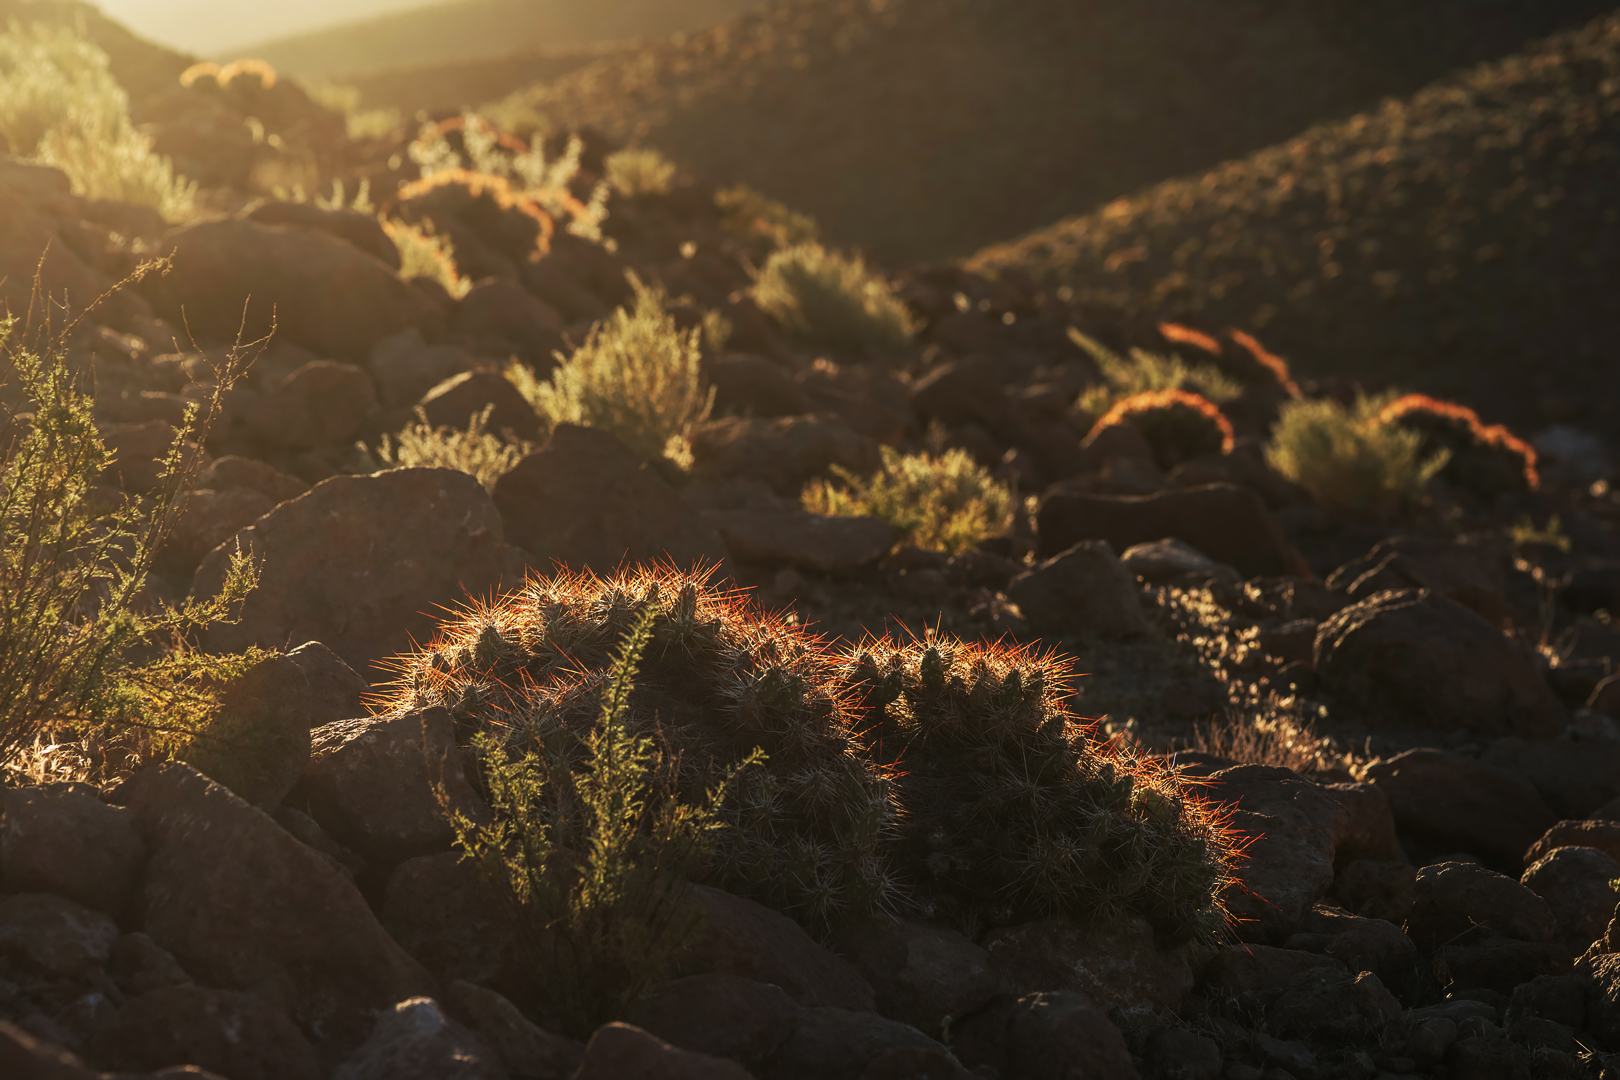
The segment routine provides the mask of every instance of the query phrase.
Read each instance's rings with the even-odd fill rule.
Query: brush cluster
[[[1536,450],[1501,425],[1485,425],[1471,408],[1421,394],[1409,394],[1391,402],[1379,413],[1379,421],[1422,434],[1426,453],[1446,452],[1448,459],[1440,474],[1447,482],[1486,498],[1505,492],[1533,492],[1539,485]]]
[[[1202,395],[1179,389],[1163,389],[1134,394],[1119,400],[1094,426],[1092,435],[1115,424],[1128,424],[1140,431],[1153,450],[1156,463],[1166,472],[1182,462],[1195,458],[1232,452],[1234,442],[1234,428],[1219,407]]]

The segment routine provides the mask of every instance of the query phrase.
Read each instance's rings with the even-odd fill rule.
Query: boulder
[[[310,757],[310,730],[315,701],[302,668],[288,656],[274,655],[262,659],[229,684],[221,694],[219,716],[206,729],[196,734],[180,756],[190,765],[252,804],[274,807],[296,783]]]
[[[820,1007],[803,1009],[793,1029],[762,1072],[773,1080],[863,1080],[869,1067],[894,1052],[916,1051],[949,1057],[943,1046],[907,1025],[870,1013]]]
[[[1246,577],[1269,575],[1311,576],[1304,559],[1294,550],[1256,492],[1229,484],[1213,484],[1138,496],[1101,495],[1058,487],[1043,498],[1037,516],[1040,555],[1047,558],[1083,540],[1105,540],[1117,551],[1166,538],[1181,540],[1214,561],[1232,566]]]
[[[1123,1036],[1102,1008],[1080,994],[1066,992],[1036,993],[983,1011],[965,1021],[952,1043],[963,1062],[981,1073],[1033,1080],[1069,1080],[1078,1076],[1103,1080],[1137,1080],[1137,1074]]]
[[[1404,929],[1419,949],[1428,951],[1452,942],[1480,939],[1488,934],[1537,944],[1553,941],[1559,927],[1551,907],[1524,884],[1475,864],[1450,862],[1422,867],[1416,877],[1413,905]]]
[[[1405,854],[1398,839],[1395,819],[1387,794],[1372,784],[1353,782],[1321,784],[1322,789],[1344,807],[1350,818],[1346,834],[1336,847],[1335,866],[1358,860],[1405,862]]]
[[[460,302],[451,323],[451,331],[486,352],[516,354],[542,374],[558,364],[552,354],[563,347],[564,321],[554,308],[515,283],[499,279],[481,281]]]
[[[807,479],[827,474],[834,465],[861,476],[872,472],[882,464],[877,441],[852,431],[838,418],[821,414],[771,419],[732,417],[709,421],[694,428],[690,436],[693,458],[693,474],[696,479],[731,478],[760,480],[785,497],[797,498]]]
[[[1372,971],[1387,983],[1409,977],[1417,960],[1417,951],[1411,940],[1398,925],[1383,919],[1369,918],[1352,918],[1337,932],[1327,947],[1325,954],[1341,962],[1350,973]]]
[[[453,981],[446,986],[445,1006],[458,1019],[466,1023],[497,1056],[510,1074],[532,1080],[569,1080],[577,1069],[584,1052],[584,1045],[545,1030],[530,1021],[508,1000],[493,990],[463,981]]]
[[[1216,1080],[1220,1077],[1223,1057],[1219,1044],[1184,1027],[1166,1026],[1150,1036],[1144,1048],[1141,1061],[1146,1077],[1150,1080]]]
[[[471,370],[474,360],[464,349],[450,345],[428,345],[418,330],[411,328],[385,338],[373,347],[365,362],[366,369],[371,374],[378,394],[384,406],[395,409],[413,405],[436,386],[459,373]]]
[[[250,220],[201,221],[170,232],[163,245],[174,261],[171,272],[146,278],[140,287],[161,316],[211,341],[256,340],[275,328],[277,335],[325,357],[360,361],[378,341],[405,328],[424,326],[428,313],[422,300],[386,263],[336,237],[302,228],[264,225]]]
[[[1378,593],[1339,612],[1320,626],[1313,651],[1320,684],[1341,700],[1382,721],[1532,738],[1551,738],[1563,725],[1561,707],[1525,648],[1473,612],[1451,600],[1420,589]]]
[[[443,982],[464,981],[490,987],[511,998],[531,1003],[538,987],[517,915],[501,892],[485,879],[478,865],[464,858],[460,852],[452,851],[406,859],[394,868],[388,879],[380,914],[381,922],[397,942]]]
[[[1001,988],[1001,978],[993,967],[991,954],[959,933],[946,927],[885,915],[870,915],[843,921],[833,943],[873,988],[878,1013],[910,1025],[937,1039],[952,1021],[968,1014],[989,1001]]]
[[[157,558],[157,566],[161,571],[184,577],[191,577],[208,553],[275,508],[276,503],[261,492],[241,487],[224,490],[194,489],[181,494],[177,502],[178,517]]]
[[[313,204],[271,200],[251,209],[245,216],[261,224],[295,226],[314,230],[336,237],[373,256],[397,272],[401,269],[401,258],[398,250],[375,216],[343,208],[325,208]]]
[[[1320,1042],[1360,1042],[1379,1035],[1402,1011],[1402,1006],[1373,972],[1350,973],[1318,970],[1299,973],[1283,988],[1282,993],[1267,1010],[1266,1030],[1283,1038],[1300,1038]]]
[[[1444,972],[1450,983],[1449,991],[1454,998],[1506,998],[1520,985],[1542,976],[1565,976],[1571,971],[1572,957],[1568,948],[1558,942],[1529,942],[1501,936],[1489,936],[1480,940],[1466,941],[1442,947],[1435,955],[1436,969]]]
[[[116,923],[106,915],[65,898],[48,893],[17,893],[0,900],[0,954],[21,962],[35,973],[51,978],[74,978],[84,975],[89,968],[105,966],[120,932]]]
[[[1369,553],[1338,568],[1326,581],[1328,587],[1358,601],[1388,590],[1423,589],[1459,603],[1498,627],[1506,623],[1506,559],[1483,545],[1460,542],[1441,537],[1408,535],[1392,537],[1378,542]]]
[[[312,360],[293,371],[271,387],[244,416],[248,431],[269,446],[290,450],[304,450],[326,446],[346,446],[357,437],[378,406],[373,381],[366,371],[357,365],[328,360]]]
[[[0,1020],[0,1075],[12,1080],[104,1080],[105,1074],[86,1068],[75,1055],[38,1037],[8,1021]],[[187,1080],[220,1080],[212,1074],[197,1074]]]
[[[303,673],[310,691],[309,725],[312,729],[335,721],[360,717],[367,713],[361,697],[369,691],[369,685],[334,652],[318,641],[310,641],[287,653],[287,658],[299,667]]]
[[[678,1048],[641,1029],[625,1023],[612,1023],[599,1028],[591,1037],[574,1080],[626,1080],[631,1077],[649,1080],[751,1080],[749,1073],[736,1063]]]
[[[91,1051],[97,1062],[116,1069],[161,1069],[169,1066],[196,1065],[235,1080],[320,1080],[325,1075],[317,1053],[288,1016],[248,993],[189,985],[177,985],[150,990],[131,999],[95,1035]]]
[[[159,485],[166,457],[173,445],[177,432],[174,426],[161,418],[138,423],[98,423],[100,437],[114,459],[102,475],[102,481],[108,485],[130,493],[148,492]],[[185,452],[190,459],[189,464],[204,468],[208,465],[206,455],[193,443],[187,442]]]
[[[150,852],[139,903],[143,930],[201,981],[216,987],[249,991],[286,1012],[311,1039],[340,1047],[361,1041],[376,1012],[429,989],[428,974],[387,935],[356,888],[344,875],[262,813],[184,764],[166,764],[142,770],[122,789]]]
[[[270,465],[259,460],[233,455],[227,455],[214,460],[198,476],[194,485],[196,489],[226,492],[236,489],[245,489],[259,493],[269,499],[272,506],[296,497],[308,490],[309,485],[297,478],[281,472]]]
[[[1603,936],[1615,913],[1617,898],[1610,882],[1620,878],[1620,862],[1596,848],[1564,846],[1551,850],[1530,865],[1521,878],[1521,882],[1546,901],[1558,923],[1558,940],[1577,956]]]
[[[1189,575],[1205,578],[1215,578],[1235,584],[1242,578],[1233,567],[1215,561],[1185,542],[1172,538],[1137,544],[1125,550],[1119,558],[1125,569],[1133,575],[1151,584],[1158,584]],[[1135,428],[1127,424],[1111,426],[1103,431],[1127,431],[1139,434]]]
[[[1109,639],[1129,637],[1145,633],[1149,628],[1135,581],[1106,541],[1081,541],[1013,578],[1006,589],[1034,631],[1043,634],[1068,634]]]
[[[0,303],[20,318],[30,311],[36,271],[44,294],[59,299],[65,296],[73,312],[81,313],[113,287],[114,282],[102,272],[88,265],[57,236],[53,223],[30,206],[13,187],[0,187]],[[116,322],[148,308],[138,295],[115,293],[97,315]]]
[[[1529,847],[1524,856],[1526,866],[1533,864],[1555,849],[1568,846],[1594,848],[1620,863],[1620,822],[1609,820],[1567,820],[1558,822]]]
[[[720,973],[685,977],[655,985],[628,1014],[631,1022],[656,1036],[682,1048],[737,1062],[754,1072],[761,1072],[792,1034],[806,1011],[777,986]]]
[[[1333,899],[1347,910],[1362,917],[1386,920],[1399,926],[1404,923],[1413,901],[1416,868],[1405,861],[1389,861],[1356,859],[1337,866],[1332,892]]]
[[[470,371],[453,375],[431,388],[421,399],[420,405],[429,425],[467,430],[471,419],[490,410],[483,430],[497,434],[509,433],[520,439],[535,439],[540,433],[540,420],[529,402],[509,379],[492,371]]]
[[[1400,832],[1433,853],[1466,851],[1517,873],[1521,872],[1523,852],[1558,820],[1531,786],[1508,773],[1433,749],[1415,749],[1372,764],[1365,772],[1366,780],[1386,795]]]
[[[648,463],[642,462],[609,431],[569,424],[558,424],[545,447],[529,455],[496,483],[494,495],[510,539],[546,567],[555,562],[576,570],[587,568],[600,575],[610,574],[621,565],[667,561],[683,566],[715,564],[726,558],[726,547],[712,526],[700,518]]]
[[[1203,981],[1206,986],[1238,996],[1250,991],[1274,989],[1289,984],[1302,974],[1312,972],[1345,972],[1344,964],[1326,955],[1293,949],[1261,945],[1227,945],[1217,949],[1204,970]]]
[[[701,519],[716,531],[729,553],[739,561],[771,565],[788,564],[827,573],[847,572],[872,563],[889,553],[901,536],[898,530],[883,520],[865,516],[827,516],[800,510],[739,509],[705,512]]]
[[[1620,1046],[1620,953],[1608,953],[1597,957],[1588,964],[1584,961],[1585,973],[1590,980],[1585,1004],[1587,1030],[1606,1047]]]
[[[8,893],[53,893],[118,919],[124,913],[147,854],[127,809],[108,805],[80,791],[55,786],[40,788],[18,788],[0,794],[0,808],[5,813],[0,825],[0,891]]]
[[[1551,809],[1563,819],[1585,818],[1598,808],[1620,796],[1620,742],[1593,738],[1539,740],[1500,738],[1491,741],[1480,758],[1481,763],[1515,775],[1532,785]]]
[[[1161,947],[1148,920],[1132,913],[1082,924],[1061,915],[992,931],[983,940],[992,971],[1003,988],[1016,995],[1050,991],[1078,993],[1107,1009],[1169,1013],[1178,1011],[1194,982],[1184,949]]]
[[[113,945],[109,959],[108,973],[114,978],[119,989],[129,996],[136,996],[158,988],[190,984],[192,980],[171,953],[159,946],[145,933],[135,932],[121,936]]]
[[[759,356],[732,353],[723,355],[705,366],[708,382],[715,388],[714,408],[718,415],[737,414],[744,416],[771,418],[801,415],[811,410],[809,395],[778,363]]]
[[[238,622],[210,625],[204,637],[208,649],[233,653],[254,645],[271,649],[312,640],[322,641],[357,672],[368,673],[376,662],[407,651],[416,642],[430,639],[436,624],[433,609],[491,591],[501,579],[506,553],[499,514],[477,479],[456,470],[405,468],[367,476],[335,476],[276,509],[208,555],[198,571],[191,590],[197,599],[218,593],[237,543],[259,563],[259,583],[242,604]]]
[[[461,1023],[447,1016],[436,1001],[426,996],[403,1001],[379,1017],[368,1039],[332,1074],[333,1080],[507,1080],[507,1072],[491,1050]]]

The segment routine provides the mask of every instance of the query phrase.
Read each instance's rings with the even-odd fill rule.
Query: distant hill
[[[1168,318],[1210,328],[1247,326],[1308,373],[1395,381],[1461,397],[1497,416],[1545,422],[1575,417],[1620,436],[1620,383],[1616,383],[1615,340],[1620,244],[1620,15],[1611,15],[1499,61],[1441,80],[1404,101],[1391,101],[1346,121],[1324,124],[1251,156],[1159,185],[976,255],[970,266],[991,273],[1022,271],[1048,287],[1067,288],[1077,303],[1135,319]]]
[[[409,117],[419,110],[451,109],[497,99],[510,93],[513,87],[553,80],[634,44],[613,42],[561,49],[527,51],[467,60],[416,64],[338,73],[334,79],[358,91],[365,107],[395,107]]]
[[[305,75],[330,75],[373,69],[452,63],[527,51],[547,51],[599,42],[642,37],[657,37],[705,29],[760,4],[761,0],[445,0],[432,4],[243,47],[236,52],[263,58],[282,70]]]
[[[1528,39],[1610,9],[1605,0],[1425,0],[1132,0],[791,0],[682,41],[667,41],[603,60],[516,96],[561,127],[586,124],[658,147],[705,176],[746,182],[819,218],[831,236],[895,260],[957,256],[1163,180],[1265,147],[1317,121],[1348,115],[1390,94],[1407,94],[1456,66],[1508,54]]]

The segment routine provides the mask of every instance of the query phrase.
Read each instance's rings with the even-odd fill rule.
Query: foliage
[[[1409,394],[1392,401],[1381,410],[1378,421],[1421,433],[1427,451],[1445,451],[1450,456],[1440,475],[1448,482],[1487,498],[1506,492],[1533,492],[1539,485],[1536,450],[1501,425],[1484,425],[1472,408],[1420,394]]]
[[[394,220],[383,220],[382,226],[401,256],[400,277],[407,279],[420,276],[433,279],[443,286],[452,297],[461,298],[471,290],[473,282],[461,275],[454,259],[454,250],[450,237],[437,235],[429,226],[417,226]]]
[[[111,74],[107,54],[68,28],[37,24],[29,28],[14,22],[0,36],[0,132],[15,153],[61,168],[71,178],[75,193],[91,198],[115,200],[152,206],[172,221],[190,215],[194,206],[196,186],[175,175],[170,160],[153,153],[151,139],[135,129],[129,117],[127,96]]]
[[[1104,383],[1089,389],[1079,400],[1079,408],[1092,416],[1101,417],[1122,399],[1149,392],[1169,390],[1194,390],[1212,402],[1223,403],[1238,398],[1242,387],[1212,364],[1204,362],[1190,364],[1175,355],[1159,355],[1135,347],[1123,358],[1096,340],[1071,327],[1068,331],[1069,339],[1090,356],[1104,378]]]
[[[1230,759],[1237,762],[1286,768],[1302,773],[1325,769],[1336,763],[1339,756],[1330,742],[1319,735],[1311,723],[1283,714],[1258,717],[1231,715],[1218,722],[1195,725],[1193,737],[1187,743],[1188,749]]]
[[[471,418],[465,432],[446,426],[433,427],[420,407],[416,411],[416,422],[403,429],[395,440],[385,433],[373,456],[380,467],[435,467],[455,469],[472,475],[487,489],[493,491],[496,482],[536,448],[533,444],[511,437],[509,432],[504,438],[488,431],[489,418],[495,406],[491,405]]]
[[[1130,424],[1141,432],[1153,450],[1157,465],[1167,471],[1183,461],[1206,455],[1230,453],[1234,445],[1234,432],[1231,424],[1220,408],[1203,396],[1180,390],[1159,390],[1135,394],[1118,400],[1093,428],[1091,435],[1116,424]]]
[[[632,310],[618,309],[604,322],[593,327],[585,342],[542,383],[521,365],[508,372],[539,413],[554,423],[571,423],[608,429],[636,453],[651,461],[664,456],[680,464],[686,453],[686,438],[692,427],[708,416],[715,393],[705,383],[700,366],[702,327],[683,332],[666,308],[667,298],[661,289],[647,286],[632,276],[634,302]]]
[[[673,188],[677,167],[654,148],[626,148],[608,155],[604,163],[606,179],[613,189],[623,196],[632,198],[653,195],[667,195]]]
[[[936,455],[926,453],[905,455],[890,447],[882,447],[882,467],[870,477],[859,477],[841,467],[833,467],[841,486],[814,479],[801,496],[804,506],[814,513],[851,516],[868,515],[887,521],[905,534],[907,542],[921,548],[957,553],[972,550],[980,540],[1007,532],[1012,526],[1015,502],[1010,486],[994,478],[963,449],[952,449]]]
[[[722,227],[735,234],[743,236],[763,236],[771,240],[775,247],[783,248],[816,243],[819,238],[819,230],[812,216],[797,212],[745,185],[740,184],[718,190],[715,196],[715,203],[722,216]]]
[[[917,328],[913,318],[887,281],[869,269],[859,256],[845,257],[814,243],[805,243],[774,252],[756,278],[752,294],[758,306],[788,330],[818,344],[855,351],[900,352],[909,348]]]
[[[1423,435],[1379,419],[1384,401],[1360,397],[1351,409],[1331,399],[1299,399],[1283,404],[1266,456],[1275,469],[1307,490],[1324,510],[1340,516],[1389,520],[1420,500],[1426,484],[1446,466],[1450,454],[1443,450],[1425,457]]]
[[[536,739],[515,753],[487,733],[474,738],[495,819],[491,825],[476,824],[458,811],[447,811],[460,846],[519,911],[527,945],[553,980],[548,989],[571,1034],[583,1038],[602,1023],[620,1019],[648,985],[666,975],[696,924],[686,882],[712,848],[712,835],[720,826],[719,808],[737,771],[761,763],[760,754],[749,755],[701,799],[685,803],[673,789],[672,762],[661,756],[653,738],[637,730],[630,711],[637,670],[652,639],[654,612],[647,608],[635,619],[613,659],[600,704],[598,723],[582,736],[577,763]]]

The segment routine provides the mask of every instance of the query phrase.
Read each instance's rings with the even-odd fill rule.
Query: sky
[[[204,56],[314,28],[346,22],[376,14],[425,5],[429,0],[95,0],[106,14],[146,38],[180,50]]]

